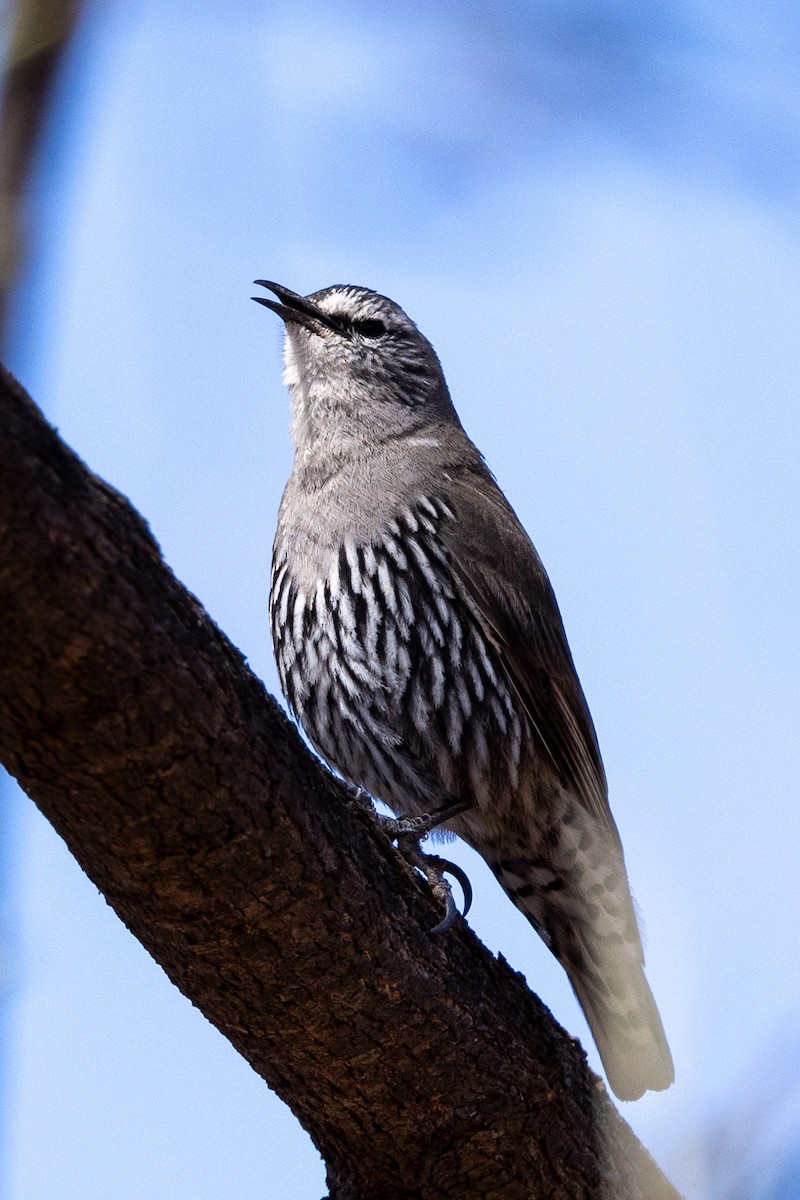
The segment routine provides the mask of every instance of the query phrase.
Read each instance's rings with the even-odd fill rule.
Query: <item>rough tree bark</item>
[[[601,1198],[652,1200],[678,1196],[617,1113],[579,1046],[562,1031],[522,979],[482,946],[462,921],[444,938],[426,933],[439,915],[423,884],[384,840],[367,806],[321,768],[239,654],[167,568],[145,523],[124,498],[92,474],[60,440],[16,382],[4,372],[0,376],[0,759],[45,814],[121,918],[187,997],[212,1021],[295,1112],[327,1162],[330,1193],[335,1200]]]

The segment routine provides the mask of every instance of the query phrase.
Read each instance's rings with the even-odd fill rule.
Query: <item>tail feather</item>
[[[610,1085],[616,1095],[623,1100],[636,1100],[647,1090],[664,1090],[674,1081],[674,1066],[660,1016],[640,961],[624,961],[621,956],[604,954],[600,975],[594,968],[588,971],[569,962],[564,962],[573,988],[592,1032]]]
[[[492,867],[511,900],[522,911],[565,968],[598,1048],[611,1087],[619,1099],[636,1100],[647,1090],[665,1090],[674,1080],[673,1062],[657,1006],[645,976],[643,951],[619,842],[595,838],[594,854],[573,856],[568,866],[564,852],[546,859],[516,850],[491,862]]]

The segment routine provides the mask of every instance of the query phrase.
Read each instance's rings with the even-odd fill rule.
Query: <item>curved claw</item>
[[[450,874],[455,878],[462,890],[463,896],[463,908],[461,914],[465,918],[471,907],[473,899],[473,892],[469,878],[463,869],[457,864],[451,861],[435,855],[425,855],[427,861],[436,865],[442,873]],[[430,932],[440,932],[439,926]]]
[[[467,915],[472,905],[473,893],[469,878],[461,867],[449,860],[423,852],[419,844],[420,836],[427,835],[430,818],[426,816],[414,818],[393,818],[375,813],[380,825],[389,837],[396,842],[398,849],[408,862],[425,876],[435,897],[445,907],[445,915],[442,921],[430,930],[431,935],[446,932],[454,925],[459,914],[450,885],[445,878],[445,874],[453,875],[463,891],[463,917]]]
[[[409,862],[421,872],[427,879],[434,896],[445,907],[445,915],[442,921],[430,930],[431,934],[447,932],[454,924],[459,913],[453,897],[450,885],[445,878],[446,873],[452,874],[461,886],[464,896],[463,916],[468,912],[472,901],[472,889],[468,878],[463,870],[457,865],[439,856],[426,854],[422,852],[417,841],[411,837],[400,837],[398,841],[398,847]]]
[[[429,930],[430,934],[444,933],[450,930],[454,924],[459,914],[450,887],[444,879],[440,876],[439,887],[433,886],[434,894],[444,902],[446,911],[445,916],[441,922]]]

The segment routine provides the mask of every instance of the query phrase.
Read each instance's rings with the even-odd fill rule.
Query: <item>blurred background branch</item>
[[[8,37],[0,104],[0,347],[4,346],[10,294],[23,266],[29,232],[27,221],[27,194],[32,171],[47,128],[47,121],[59,64],[74,32],[83,7],[80,0],[18,0],[17,4],[7,3],[3,16]]]

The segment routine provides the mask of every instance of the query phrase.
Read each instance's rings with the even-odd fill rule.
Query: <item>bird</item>
[[[426,833],[435,826],[464,840],[483,857],[505,891],[565,969],[595,1040],[610,1086],[621,1100],[668,1088],[674,1078],[673,1062],[657,1006],[645,976],[642,943],[595,729],[577,674],[552,586],[532,542],[456,413],[436,350],[397,303],[366,287],[337,284],[304,296],[269,280],[254,281],[278,299],[253,296],[284,322],[284,379],[290,395],[294,461],[279,509],[272,564],[270,618],[279,679],[289,707],[318,754],[346,779],[395,811],[401,829]]]

